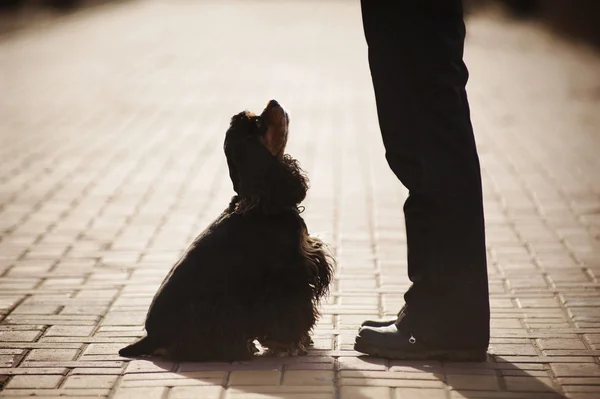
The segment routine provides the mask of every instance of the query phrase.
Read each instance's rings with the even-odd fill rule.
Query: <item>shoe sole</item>
[[[361,325],[359,329],[363,327],[375,327],[377,328],[382,327],[386,327],[391,325],[395,323],[395,321],[383,321],[381,322],[377,321],[374,321],[370,322],[366,322],[362,324]]]
[[[374,346],[362,343],[358,339],[354,346],[354,350],[373,356],[378,357],[395,360],[439,360],[455,362],[485,362],[487,359],[487,352],[478,350],[430,350],[423,352],[413,352],[389,350],[384,350]]]

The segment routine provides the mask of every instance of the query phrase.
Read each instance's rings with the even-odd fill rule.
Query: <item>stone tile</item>
[[[392,394],[392,390],[390,387],[356,386],[341,386],[340,389],[340,397],[347,399],[389,399],[393,398]]]
[[[59,384],[63,377],[62,375],[16,375],[10,380],[6,386],[6,388],[15,389],[15,388],[24,389],[32,389],[53,388],[57,388]]]
[[[423,372],[412,372],[390,371],[368,371],[346,370],[339,371],[339,376],[343,378],[364,378],[379,379],[377,378],[386,379],[398,379],[421,380],[439,380],[444,378],[443,374],[438,374]]]
[[[169,389],[168,398],[166,399],[196,399],[200,398],[211,399],[221,399],[224,388],[220,386],[176,386]]]
[[[494,391],[499,390],[498,380],[496,376],[478,375],[468,375],[452,374],[447,376],[447,383],[452,389],[459,390],[465,389],[466,390],[483,390]]]
[[[329,385],[333,386],[334,380],[334,371],[316,370],[286,370],[283,376],[283,385]]]
[[[53,368],[45,367],[35,368],[17,367],[12,368],[0,368],[0,375],[53,375],[63,375],[67,374],[68,369],[64,367],[57,367]]]
[[[62,388],[68,389],[72,388],[81,389],[94,388],[98,388],[111,389],[116,382],[119,375],[69,375],[66,379],[62,386]]]
[[[108,344],[102,343],[90,343],[82,354],[87,355],[117,355],[119,350],[127,344],[119,343],[114,344],[106,343]]]
[[[273,386],[269,385],[263,386],[255,385],[257,386],[233,387],[228,388],[225,397],[230,398],[242,399],[243,398],[264,399],[276,397],[277,398],[304,399],[308,399],[312,397],[320,399],[334,399],[335,394],[333,387],[319,386],[305,386],[301,387],[297,386]]]
[[[92,397],[101,398],[107,398],[111,391],[107,389],[5,389],[0,395],[0,397],[16,398],[29,397],[33,397],[43,399],[50,398],[52,399],[66,397],[70,399],[88,399]]]
[[[176,364],[173,362],[165,360],[156,361],[144,360],[134,360],[129,362],[126,368],[125,374],[132,373],[162,372],[175,370]]]
[[[77,356],[79,352],[77,349],[34,349],[29,352],[26,358],[27,361],[69,361],[74,360]]]
[[[384,359],[361,357],[339,357],[339,370],[386,370],[386,362]]]
[[[281,373],[278,371],[268,371],[233,371],[230,375],[229,382],[230,386],[247,385],[279,385],[281,377]]]
[[[554,363],[550,365],[554,373],[558,377],[597,377],[600,373],[600,365],[591,362],[589,363],[572,363],[558,364]]]
[[[56,326],[52,326],[45,332],[44,337],[87,337],[91,335],[95,328],[95,326],[58,326],[54,325]]]
[[[447,399],[447,392],[443,389],[433,389],[411,388],[401,388],[395,390],[395,395],[392,399]]]
[[[520,376],[505,376],[504,379],[506,386],[507,390],[511,391],[532,392],[554,392],[554,386],[550,378],[548,377]]]
[[[551,349],[570,350],[584,350],[588,348],[585,345],[581,340],[576,337],[572,337],[567,339],[559,338],[550,338],[538,339],[539,344],[542,349],[547,350]]]
[[[167,388],[165,387],[138,387],[134,388],[118,388],[115,392],[113,398],[116,399],[162,399]]]
[[[538,353],[532,344],[491,344],[489,352],[498,355],[506,355],[510,356],[519,355],[535,356],[539,354]]]
[[[23,341],[30,342],[34,341],[42,334],[37,331],[0,331],[0,342],[4,342],[9,341],[19,342]]]

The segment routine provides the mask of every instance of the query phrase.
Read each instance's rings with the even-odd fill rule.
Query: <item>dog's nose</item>
[[[280,107],[280,105],[275,99],[271,99],[267,105],[267,109],[269,109],[275,107]]]

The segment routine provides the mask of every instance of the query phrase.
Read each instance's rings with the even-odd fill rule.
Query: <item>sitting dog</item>
[[[193,243],[182,258],[174,265],[157,292],[149,309],[145,324],[147,336],[119,351],[119,355],[129,357],[160,355],[176,360],[199,361],[227,361],[250,359],[257,351],[254,340],[275,354],[306,354],[305,346],[311,342],[309,335],[319,315],[318,302],[328,291],[335,263],[320,240],[309,235],[298,205],[304,200],[309,182],[295,159],[284,153],[287,140],[289,121],[287,113],[275,100],[271,100],[260,116],[244,111],[232,117],[225,139],[224,149],[235,194],[227,208]]]

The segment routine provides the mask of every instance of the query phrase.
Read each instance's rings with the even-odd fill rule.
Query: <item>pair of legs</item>
[[[404,206],[408,252],[408,275],[413,284],[405,295],[405,305],[394,324],[387,326],[364,326],[357,337],[356,350],[374,355],[392,358],[447,358],[461,360],[483,360],[489,341],[489,306],[481,176],[465,87],[469,74],[463,60],[465,30],[461,0],[400,0],[390,1],[362,0],[363,22],[380,126],[386,151],[386,158],[393,172],[409,190],[409,196]]]

